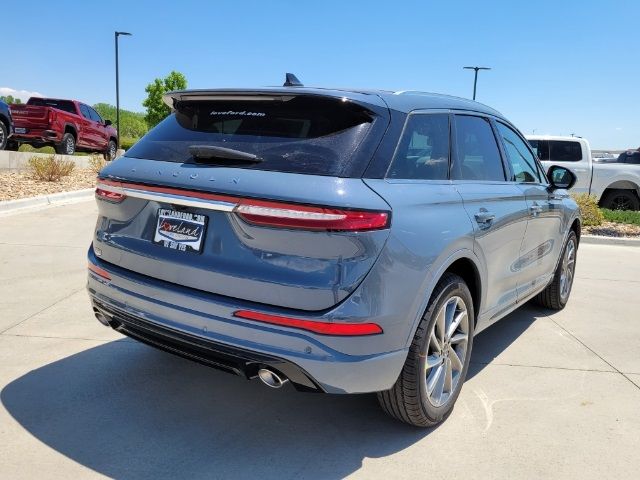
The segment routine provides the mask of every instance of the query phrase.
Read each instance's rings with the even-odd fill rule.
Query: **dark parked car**
[[[636,150],[631,150],[624,152],[620,154],[617,160],[618,163],[624,163],[629,164],[640,165],[640,149]]]
[[[282,88],[183,91],[166,94],[165,100],[175,111],[121,157],[100,172],[96,193],[99,215],[89,253],[88,291],[98,320],[124,334],[154,346],[247,378],[258,378],[272,388],[289,382],[298,390],[337,393],[378,392],[379,403],[388,414],[413,425],[428,426],[442,421],[451,411],[467,374],[474,335],[534,297],[549,308],[562,309],[571,292],[580,232],[579,210],[566,191],[576,179],[565,167],[552,167],[548,178],[522,134],[496,110],[468,100],[434,94],[306,88],[292,83]]]
[[[0,150],[4,150],[9,142],[9,138],[13,133],[13,125],[12,116],[8,105],[4,102],[0,100]]]

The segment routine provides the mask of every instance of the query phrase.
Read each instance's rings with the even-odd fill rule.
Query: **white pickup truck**
[[[601,207],[612,209],[627,210],[640,210],[640,165],[612,162],[601,163],[593,161],[589,144],[587,140],[577,137],[551,136],[528,135],[526,137],[546,169],[554,165],[559,165],[570,169],[577,177],[576,185],[571,190],[577,193],[588,193],[594,195],[598,198]]]

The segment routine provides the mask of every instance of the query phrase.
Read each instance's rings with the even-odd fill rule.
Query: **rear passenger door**
[[[512,182],[507,182],[507,170],[502,158],[492,123],[488,117],[471,114],[457,114],[453,116],[454,136],[454,152],[451,175],[454,184],[462,197],[466,211],[474,223],[475,231],[475,251],[486,266],[486,280],[481,311],[480,322],[486,324],[517,302],[518,273],[515,268],[520,258],[521,247],[527,224],[528,210],[524,193],[518,185]]]
[[[528,208],[528,224],[522,247],[522,255],[515,269],[521,280],[518,287],[518,297],[522,300],[548,282],[555,269],[556,262],[563,246],[564,236],[562,198],[559,194],[549,191],[547,182],[528,143],[513,128],[497,120],[496,126],[501,138],[510,169],[510,181],[515,183],[524,192]]]

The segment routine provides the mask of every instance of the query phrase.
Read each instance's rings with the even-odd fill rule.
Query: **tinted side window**
[[[578,161],[582,160],[582,152],[580,143],[575,141],[567,141],[549,140],[550,148],[550,153],[549,151],[550,160],[559,162],[566,161]]]
[[[542,161],[549,160],[549,142],[545,140],[528,140],[528,144],[529,143],[539,159]]]
[[[414,114],[409,116],[404,132],[393,160],[388,174],[388,178],[434,180],[443,180],[448,178],[449,162],[449,114]]]
[[[514,130],[499,122],[497,122],[498,131],[502,137],[508,160],[511,165],[513,172],[513,176],[512,181],[521,182],[540,182],[540,178],[538,172],[534,156],[529,149],[526,144]]]
[[[103,121],[99,114],[92,108],[91,107],[87,107],[88,110],[92,120],[97,122],[102,123]]]
[[[91,116],[89,110],[87,106],[83,104],[80,104],[79,106],[81,113],[83,117],[89,120],[91,120]]]
[[[455,119],[457,156],[453,162],[452,171],[452,179],[462,180],[501,181],[505,180],[504,170],[499,150],[491,125],[486,118],[473,116],[455,115]]]

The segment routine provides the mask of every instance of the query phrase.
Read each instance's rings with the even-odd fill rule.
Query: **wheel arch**
[[[78,137],[77,130],[75,126],[73,124],[67,123],[65,125],[63,134],[66,133],[71,133],[74,137],[74,138],[77,143]]]
[[[483,303],[483,287],[486,276],[486,271],[473,251],[467,248],[463,248],[449,255],[445,260],[440,263],[440,267],[433,272],[424,290],[425,294],[423,301],[418,311],[406,342],[410,343],[421,320],[432,299],[433,293],[437,284],[446,273],[453,273],[460,276],[467,284],[472,295],[474,314],[474,326],[480,317],[481,308]]]

